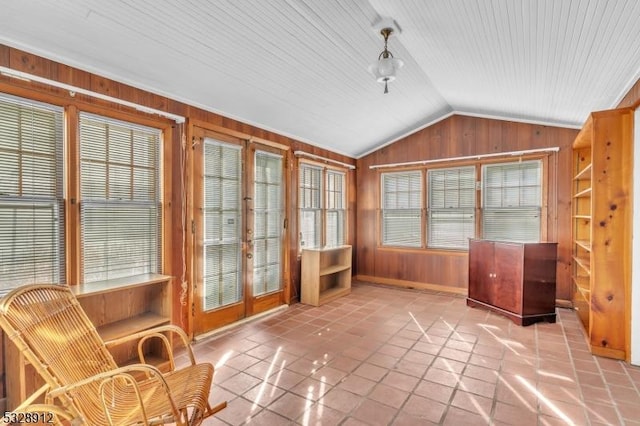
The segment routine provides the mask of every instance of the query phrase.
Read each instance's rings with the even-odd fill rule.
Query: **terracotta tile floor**
[[[588,351],[579,321],[572,310],[558,309],[558,323],[520,327],[505,318],[483,310],[468,308],[463,297],[354,283],[352,294],[320,307],[296,304],[275,315],[237,327],[219,336],[194,345],[197,359],[210,361],[216,365],[211,404],[227,399],[229,406],[204,424],[259,425],[509,425],[640,425],[640,368],[622,362],[592,356]]]

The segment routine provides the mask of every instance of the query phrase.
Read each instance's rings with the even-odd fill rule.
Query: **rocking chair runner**
[[[47,384],[36,393],[45,393],[45,403],[61,406],[74,419],[90,425],[152,424],[173,423],[180,425],[198,425],[205,418],[224,408],[226,403],[211,408],[208,400],[214,369],[210,363],[196,364],[187,336],[182,329],[174,326],[163,326],[110,342],[104,342],[68,287],[55,285],[28,285],[11,291],[0,302],[0,326],[42,377]],[[129,340],[145,340],[151,338],[161,338],[170,356],[171,371],[163,373],[151,365],[139,364],[119,368],[107,348],[107,344],[119,344]],[[170,345],[164,334],[168,332],[176,333],[183,341],[192,364],[176,370]],[[16,411],[25,410],[38,394],[23,403]],[[138,350],[142,358],[141,343]]]

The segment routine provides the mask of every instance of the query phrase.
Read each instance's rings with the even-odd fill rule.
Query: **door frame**
[[[290,245],[291,165],[291,150],[289,146],[199,120],[187,119],[186,134],[182,142],[184,153],[181,162],[184,168],[182,173],[186,197],[182,201],[184,208],[184,259],[185,265],[181,282],[180,304],[184,309],[181,319],[186,325],[187,333],[192,340],[196,334],[196,308],[195,285],[198,274],[197,268],[202,265],[201,254],[197,246],[198,238],[196,202],[196,192],[202,190],[201,179],[196,174],[196,148],[208,137],[224,142],[242,144],[242,207],[241,245],[243,300],[237,304],[243,306],[229,312],[207,330],[198,334],[204,334],[237,321],[289,303],[291,292],[291,277],[289,251]],[[283,216],[284,226],[282,240],[282,290],[277,292],[278,296],[274,297],[269,294],[259,298],[251,303],[247,300],[252,293],[252,287],[248,280],[247,254],[248,250],[246,232],[248,228],[247,207],[246,198],[254,182],[253,171],[246,168],[248,157],[255,151],[253,147],[260,147],[260,150],[279,153],[283,159]],[[251,174],[251,179],[246,178]]]

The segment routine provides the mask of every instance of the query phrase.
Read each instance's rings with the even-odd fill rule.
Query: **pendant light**
[[[385,27],[380,30],[380,34],[384,37],[384,49],[380,54],[377,61],[370,65],[368,69],[376,78],[377,82],[384,84],[384,94],[388,93],[388,84],[396,79],[396,73],[404,64],[402,60],[394,57],[392,53],[388,49],[388,39],[394,31],[392,27]]]

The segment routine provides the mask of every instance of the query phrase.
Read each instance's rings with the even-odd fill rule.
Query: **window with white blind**
[[[421,239],[422,171],[406,171],[400,172],[382,173],[381,184],[382,245],[389,246],[421,247]]]
[[[542,182],[541,160],[484,165],[482,170],[483,180],[483,200],[482,221],[483,237],[487,239],[519,241],[523,242],[540,241],[541,232]]]
[[[86,283],[161,271],[161,207],[160,184],[160,153],[162,132],[156,129],[86,113],[81,113],[79,122],[80,156],[81,224],[81,239],[83,282]]]
[[[464,249],[468,248],[468,238],[474,237],[475,231],[475,166],[470,166],[452,168],[428,170],[428,200],[427,233],[427,246],[434,248],[443,248]]]
[[[326,177],[326,246],[331,247],[335,247],[343,245],[345,241],[345,173],[333,170],[327,170]]]
[[[299,189],[299,221],[300,243],[300,248],[319,248],[322,244],[322,189],[322,168],[307,164],[300,164]]]
[[[0,95],[0,294],[21,285],[31,283],[65,283],[65,276],[63,161],[63,112],[61,108],[6,95]]]
[[[340,170],[326,168],[306,163],[301,163],[299,181],[299,214],[300,248],[336,247],[345,244],[346,238],[345,232],[346,226],[346,174]]]

